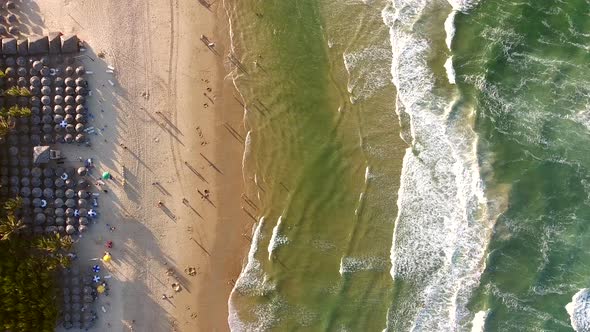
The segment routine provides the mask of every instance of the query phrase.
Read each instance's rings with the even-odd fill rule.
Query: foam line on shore
[[[434,94],[436,80],[427,60],[433,46],[426,32],[420,30],[419,23],[429,11],[430,1],[392,0],[392,6],[383,10],[383,19],[390,29],[390,40],[393,54],[391,72],[392,81],[398,89],[396,110],[400,116],[404,114],[408,116],[412,142],[404,157],[398,201],[398,213],[394,229],[391,252],[391,275],[394,281],[403,280],[407,285],[408,293],[397,299],[388,312],[387,330],[458,330],[469,322],[465,321],[469,314],[466,307],[472,289],[477,286],[484,267],[483,260],[491,232],[488,221],[485,195],[479,173],[476,151],[477,136],[466,123],[448,118],[445,110],[457,108],[452,99]],[[471,7],[474,2],[456,2],[452,6],[460,11]]]

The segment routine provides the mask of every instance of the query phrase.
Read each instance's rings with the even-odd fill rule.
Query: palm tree
[[[70,236],[66,236],[62,237],[59,233],[54,235],[51,235],[44,237],[39,238],[36,243],[35,247],[50,254],[55,254],[62,250],[67,251],[70,249],[73,244],[73,242]]]
[[[21,220],[16,218],[14,215],[10,214],[1,220],[0,218],[0,240],[7,240],[24,228],[25,226]]]
[[[4,209],[8,215],[13,214],[16,210],[21,208],[23,205],[23,201],[22,197],[18,196],[15,198],[9,199],[5,202],[4,207]]]

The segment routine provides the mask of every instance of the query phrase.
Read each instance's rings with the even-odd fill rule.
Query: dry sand
[[[36,2],[25,1],[31,17],[43,17],[43,30],[78,34],[88,45],[87,51],[79,59],[93,74],[88,76],[93,95],[88,99],[94,116],[90,124],[99,129],[99,135],[92,136],[92,148],[64,147],[64,151],[70,160],[94,157],[98,172],[109,171],[115,176],[105,187],[109,192],[100,196],[100,219],[81,240],[77,247],[82,261],[103,255],[105,240],[114,241],[113,260],[107,267],[111,276],[109,297],[101,296],[98,301],[99,321],[96,330],[107,331],[151,331],[227,331],[227,300],[249,242],[243,234],[251,230],[251,219],[241,211],[242,178],[241,169],[243,145],[225,126],[230,125],[243,136],[242,108],[233,96],[233,88],[224,65],[227,53],[227,20],[220,0],[208,10],[196,0],[45,0]],[[215,41],[214,52],[199,40],[201,33]],[[194,267],[198,273],[193,277],[184,272],[186,267]],[[170,284],[180,282],[182,290],[174,293]],[[109,64],[115,67],[115,75],[104,72]],[[209,202],[200,196],[210,190]],[[111,233],[106,224],[117,228]],[[162,294],[174,297],[163,300]],[[164,207],[156,206],[160,200]]]

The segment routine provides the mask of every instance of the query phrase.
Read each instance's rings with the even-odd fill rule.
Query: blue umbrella
[[[98,265],[94,265],[92,268],[93,272],[98,273],[100,270],[100,266]]]
[[[100,277],[97,275],[96,274],[93,278],[93,281],[96,283],[100,282]]]

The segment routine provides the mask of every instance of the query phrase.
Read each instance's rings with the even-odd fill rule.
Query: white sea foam
[[[484,332],[485,330],[485,323],[487,318],[489,314],[489,310],[485,310],[487,311],[480,311],[475,314],[473,319],[472,324],[471,332]]]
[[[453,58],[452,56],[448,58],[444,65],[447,74],[448,80],[450,84],[456,84],[456,80],[455,73],[453,65]]]
[[[469,323],[464,320],[468,317],[466,305],[472,290],[479,283],[479,278],[485,267],[483,262],[491,228],[487,215],[485,198],[479,173],[476,152],[477,136],[463,119],[470,116],[470,110],[459,110],[466,114],[458,120],[449,118],[445,109],[458,106],[452,104],[452,100],[435,95],[433,91],[435,80],[427,62],[431,49],[431,43],[426,32],[421,32],[418,23],[429,4],[430,0],[393,0],[393,8],[383,9],[383,21],[389,26],[393,58],[391,70],[392,80],[397,88],[397,112],[409,115],[412,144],[404,156],[400,188],[398,198],[398,214],[394,229],[391,253],[391,275],[394,280],[403,280],[415,291],[403,298],[398,298],[388,313],[387,330],[444,331],[454,331]],[[456,2],[452,7],[463,9],[469,7],[468,2]]]
[[[339,271],[340,275],[348,274],[361,271],[370,271],[368,270],[381,271],[387,269],[388,265],[388,259],[381,257],[342,257],[341,259]]]
[[[458,11],[454,10],[446,17],[448,18],[445,20],[444,27],[446,32],[446,36],[445,41],[448,49],[451,50],[452,44],[452,43],[456,30],[454,23],[455,17]]]
[[[584,288],[577,292],[572,298],[572,302],[568,303],[565,307],[569,315],[572,328],[576,331],[590,331],[590,289]]]
[[[385,64],[391,57],[391,50],[377,47],[370,47],[357,51],[343,53],[343,61],[349,77],[347,89],[351,96],[350,98],[352,103],[358,100],[362,100],[368,98],[380,89],[390,84],[388,68]]]
[[[288,238],[279,234],[283,216],[279,216],[277,223],[274,227],[272,233],[271,238],[268,245],[268,259],[271,260],[272,253],[273,253],[275,249],[284,244],[288,242]]]

